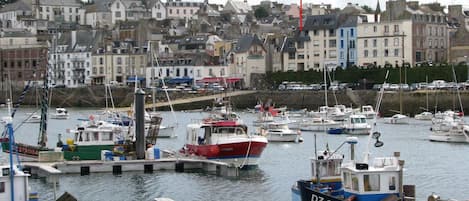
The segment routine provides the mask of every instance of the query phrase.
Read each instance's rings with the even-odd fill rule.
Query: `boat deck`
[[[126,160],[112,161],[92,160],[74,161],[52,162],[23,162],[24,169],[29,171],[33,176],[44,177],[49,181],[56,182],[56,178],[60,175],[71,174],[89,175],[93,173],[106,173],[121,174],[124,172],[136,172],[140,171],[146,173],[152,173],[158,171],[169,171],[184,172],[190,170],[190,172],[199,171],[215,174],[219,176],[230,177],[235,177],[239,176],[239,168],[227,163],[204,159],[188,158],[175,158],[167,158],[152,160]]]

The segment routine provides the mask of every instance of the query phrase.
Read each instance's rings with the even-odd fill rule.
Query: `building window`
[[[394,32],[397,33],[399,32],[399,25],[394,25]]]
[[[442,39],[440,39],[440,42],[441,48],[444,48],[445,44],[444,46],[444,40]]]
[[[103,65],[103,58],[101,56],[99,59],[99,64],[102,65]]]
[[[5,193],[5,182],[0,182],[0,193]]]
[[[399,46],[399,38],[394,38],[394,46]]]
[[[384,46],[387,47],[388,45],[388,39],[384,39]]]
[[[368,50],[364,50],[364,57],[368,57]]]
[[[397,57],[399,56],[399,49],[394,49],[394,56]]]
[[[373,39],[373,47],[377,47],[377,39]]]
[[[389,26],[387,25],[384,26],[384,31],[385,33],[389,33]]]
[[[344,41],[342,39],[340,42],[340,48],[344,48]]]
[[[364,47],[368,47],[368,40],[364,40]]]
[[[350,36],[353,37],[354,37],[354,29],[352,29],[354,28],[350,29]]]
[[[373,50],[373,57],[377,57],[377,50]]]
[[[334,38],[333,40],[329,40],[329,47],[334,48],[332,47],[336,47],[336,41]]]
[[[344,37],[344,30],[342,29],[340,29],[340,37]]]
[[[384,52],[384,56],[387,57],[388,57],[389,53],[388,49],[385,49]]]
[[[119,9],[120,9],[120,3],[118,1],[116,4],[116,8]]]
[[[161,13],[158,12],[156,15],[157,18],[162,18]]]
[[[186,9],[184,9],[183,12],[184,16],[186,13]]]
[[[122,58],[121,57],[117,57],[117,63],[118,65],[122,64]]]
[[[169,13],[172,14],[172,9],[169,9]]]
[[[377,32],[377,27],[375,26],[373,26],[373,31],[376,32]]]
[[[120,73],[118,74],[122,73],[122,68],[123,67],[119,66],[117,68],[117,73]]]
[[[429,48],[432,48],[432,41],[433,40],[429,39],[428,44]]]
[[[179,14],[179,9],[177,9],[176,12],[176,14]]]
[[[104,67],[100,67],[100,74],[103,74],[104,72]]]
[[[344,59],[344,52],[342,51],[340,51],[340,59]]]

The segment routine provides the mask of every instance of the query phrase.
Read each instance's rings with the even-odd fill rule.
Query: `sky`
[[[342,8],[346,6],[347,2],[350,2],[356,4],[363,5],[367,5],[372,8],[375,9],[377,2],[377,0],[357,0],[353,1],[341,0],[303,0],[303,3],[311,3],[318,4],[323,3],[332,4],[333,7],[337,7]],[[423,3],[429,3],[438,2],[443,5],[454,4],[460,4],[464,7],[469,9],[469,1],[467,0],[422,0],[418,1],[422,4]],[[273,1],[277,1],[277,2],[286,4],[295,3],[299,4],[300,0],[270,0]],[[209,0],[210,3],[225,4],[227,0]],[[259,4],[260,0],[248,0],[249,5],[254,5]],[[385,10],[385,4],[386,0],[379,0],[380,4],[381,10]],[[243,1],[241,0],[236,0],[239,1]]]

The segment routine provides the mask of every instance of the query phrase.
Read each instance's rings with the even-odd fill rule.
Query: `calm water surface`
[[[297,180],[311,178],[309,159],[314,151],[314,132],[303,132],[304,142],[299,144],[291,143],[269,143],[262,156],[257,170],[242,173],[242,178],[233,179],[198,173],[176,173],[172,171],[157,172],[152,174],[135,173],[124,173],[118,176],[107,173],[100,174],[94,173],[88,176],[72,175],[61,176],[57,190],[58,196],[66,191],[83,201],[94,201],[103,200],[124,201],[133,200],[137,201],[152,200],[157,197],[169,197],[178,201],[213,201],[222,200],[243,201],[247,200],[286,201],[291,200],[290,186]],[[469,199],[469,177],[469,144],[455,144],[431,142],[427,140],[430,122],[411,121],[411,125],[388,125],[377,122],[382,134],[383,148],[372,148],[372,156],[391,156],[394,151],[401,151],[401,157],[405,162],[405,184],[416,184],[417,200],[426,200],[427,196],[433,192],[437,192],[442,198]],[[57,134],[61,133],[68,136],[65,132],[67,128],[72,128],[79,123],[79,118],[87,118],[91,113],[96,113],[96,109],[69,109],[72,116],[69,120],[49,120],[49,139],[48,146],[53,147],[57,141]],[[185,126],[193,119],[202,119],[206,113],[191,113],[177,112],[176,116],[178,123],[177,133],[178,137],[174,139],[158,139],[157,145],[162,149],[177,150],[183,146],[185,137]],[[17,140],[26,143],[37,144],[39,124],[25,124],[16,130]],[[54,192],[52,184],[46,184],[42,179],[30,179],[31,190],[39,192],[40,200],[53,200]],[[318,150],[323,150],[327,142],[332,150],[338,147],[345,139],[346,135],[329,135],[318,132],[317,137]],[[15,118],[14,126],[18,126],[33,109],[21,109]],[[361,136],[359,140],[357,155],[361,159],[366,146],[367,137]],[[244,121],[249,124],[256,118],[253,114],[241,113]],[[171,123],[175,120],[170,113],[163,111],[164,123]],[[349,147],[344,146],[341,150],[349,158]],[[0,153],[0,159],[6,162],[6,154]],[[0,110],[2,117],[6,114],[6,110]]]

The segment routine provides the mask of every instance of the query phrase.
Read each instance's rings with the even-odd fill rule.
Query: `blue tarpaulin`
[[[137,77],[137,79],[134,78],[136,77],[128,77],[127,80],[127,82],[135,82],[135,80],[139,81],[140,82],[144,81],[146,79],[142,77]]]
[[[168,79],[167,84],[175,84],[188,83],[192,83],[193,81],[193,79],[191,78],[174,78],[169,80]]]

